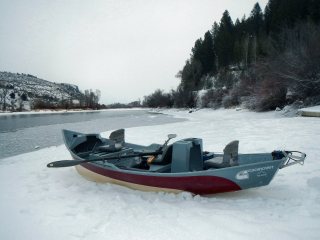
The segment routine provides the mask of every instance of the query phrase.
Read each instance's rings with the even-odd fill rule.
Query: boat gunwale
[[[150,176],[175,177],[192,176],[218,176],[224,172],[232,169],[236,171],[236,170],[241,171],[245,168],[256,168],[262,165],[272,164],[273,166],[278,161],[278,170],[282,164],[285,160],[285,158],[280,159],[273,159],[275,160],[256,162],[252,163],[233,166],[222,168],[211,168],[197,171],[181,172],[171,173],[163,172],[157,172],[146,170],[141,170],[137,169],[137,170],[122,168],[117,167],[115,164],[109,163],[106,162],[102,164],[98,162],[88,162],[84,164],[91,164],[97,167],[105,169],[119,172],[123,172],[127,174],[139,175]],[[86,160],[85,158],[81,158],[70,150],[69,150],[72,156],[75,160]],[[247,155],[252,155],[250,154],[244,154]],[[251,154],[254,155],[256,154]]]

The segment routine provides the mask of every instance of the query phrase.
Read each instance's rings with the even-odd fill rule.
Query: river
[[[0,159],[32,151],[51,146],[61,145],[63,142],[61,131],[63,129],[68,129],[85,133],[97,133],[114,129],[141,126],[155,125],[182,121],[182,119],[178,119],[168,115],[151,113],[146,110],[140,109],[135,110],[109,110],[103,111],[81,112],[50,113],[40,114],[20,114],[0,115]]]

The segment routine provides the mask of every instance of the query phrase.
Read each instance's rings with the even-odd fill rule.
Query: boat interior
[[[98,134],[81,134],[65,130],[64,135],[67,145],[73,153],[82,159],[101,159],[101,161],[95,161],[95,164],[106,165],[105,163],[112,164],[118,168],[137,171],[146,171],[164,173],[174,173],[185,172],[202,171],[210,169],[218,169],[253,163],[268,161],[275,159],[271,153],[251,154],[238,154],[239,141],[233,141],[226,145],[222,153],[207,152],[203,150],[202,139],[196,138],[188,138],[177,141],[172,144],[167,144],[170,138],[163,145],[159,144],[153,144],[145,146],[128,143],[124,142],[124,130],[121,129],[111,133],[109,138],[103,138]],[[160,150],[161,154],[152,155],[148,155],[149,152],[155,152]],[[145,156],[131,156],[141,154]],[[277,159],[280,159],[284,156],[278,156]],[[103,159],[108,157],[108,161]]]

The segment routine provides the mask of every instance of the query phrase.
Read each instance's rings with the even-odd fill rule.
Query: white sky
[[[179,83],[179,79],[175,78],[175,74],[184,66],[185,61],[189,58],[194,42],[210,29],[214,21],[219,22],[223,13],[227,8],[233,20],[244,15],[248,16],[257,1],[264,10],[267,0],[133,0],[0,0],[0,71],[28,73],[53,82],[64,82],[78,85],[81,90],[88,89],[101,89],[101,103],[128,102],[141,99],[158,88],[168,90],[175,88]]]

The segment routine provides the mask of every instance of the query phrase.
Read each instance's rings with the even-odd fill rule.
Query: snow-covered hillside
[[[5,72],[0,72],[0,97],[1,99],[0,104],[2,105],[4,96],[6,99],[6,104],[8,109],[19,108],[19,104],[23,104],[23,108],[29,109],[32,103],[36,100],[48,101],[51,103],[57,103],[63,100],[74,100],[79,99],[82,95],[77,86],[69,84],[63,83],[55,83],[51,82],[41,79],[29,74],[24,74]],[[6,89],[6,93],[2,90],[5,88]]]
[[[167,133],[178,133],[178,139],[189,137],[203,137],[205,150],[221,151],[228,142],[235,139],[240,140],[240,152],[263,152],[278,149],[299,150],[308,154],[304,167],[297,165],[280,170],[269,186],[259,188],[215,195],[209,197],[193,196],[189,193],[173,194],[140,192],[115,185],[90,182],[78,175],[74,168],[54,169],[45,168],[48,162],[71,158],[64,146],[55,146],[37,151],[0,160],[0,214],[0,239],[52,239],[85,240],[110,239],[117,240],[134,239],[141,240],[146,239],[159,240],[166,239],[183,240],[206,239],[210,240],[219,239],[251,239],[268,240],[279,239],[284,240],[319,239],[320,229],[320,165],[319,160],[320,118],[290,117],[283,117],[280,112],[255,113],[242,110],[238,111],[230,109],[213,111],[209,110],[202,110],[191,113],[184,111],[167,111],[178,117],[186,117],[190,121],[155,126],[128,128],[126,132],[126,141],[142,144],[165,141]]]

